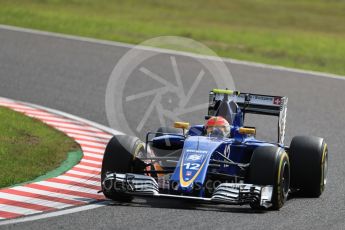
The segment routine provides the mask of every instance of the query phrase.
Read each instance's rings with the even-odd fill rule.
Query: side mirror
[[[174,122],[174,128],[179,128],[183,129],[183,135],[185,135],[185,130],[189,128],[190,124],[187,122]]]
[[[174,128],[188,129],[190,125],[188,122],[174,122]]]
[[[246,128],[242,127],[240,128],[239,129],[239,133],[242,134],[255,135],[256,133],[256,129],[254,128]]]

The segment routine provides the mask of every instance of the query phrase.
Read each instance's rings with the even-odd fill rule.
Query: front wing
[[[259,205],[267,208],[272,206],[272,200],[273,186],[266,186],[238,183],[223,183],[217,186],[211,197],[201,197],[182,195],[177,195],[161,193],[159,191],[159,186],[155,179],[152,177],[144,175],[128,173],[124,174],[116,173],[108,173],[102,183],[102,189],[111,191],[114,190],[120,193],[124,193],[137,196],[147,196],[167,198],[183,199],[196,200],[213,203],[219,203],[239,205],[253,203],[258,203]]]

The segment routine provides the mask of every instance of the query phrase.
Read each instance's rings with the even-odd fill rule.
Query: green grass
[[[66,158],[69,151],[74,151],[79,149],[78,145],[73,140],[62,133],[50,127],[39,121],[13,111],[6,108],[0,107],[0,179],[0,188],[7,187],[11,185],[20,183],[32,180],[58,167]]]
[[[158,0],[67,0],[0,0],[0,23],[57,32],[132,43],[139,43],[147,39],[158,36],[171,35],[189,37],[206,44],[221,56],[266,63],[333,73],[345,75],[345,1],[341,0],[222,0],[215,1],[209,0],[176,0],[172,1]]]

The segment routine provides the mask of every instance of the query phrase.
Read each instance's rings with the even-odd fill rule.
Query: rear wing
[[[208,115],[213,116],[216,112],[220,103],[224,98],[225,94],[227,96],[229,101],[235,101],[240,108],[242,112],[247,113],[251,113],[264,115],[277,116],[278,118],[278,143],[284,144],[285,131],[287,106],[288,99],[287,97],[279,96],[262,95],[258,94],[242,93],[235,91],[218,89],[214,89],[210,92],[209,99],[209,104]]]

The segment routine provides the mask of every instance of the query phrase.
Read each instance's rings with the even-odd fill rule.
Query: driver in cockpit
[[[229,137],[230,135],[231,127],[228,121],[224,118],[220,116],[214,116],[210,118],[206,121],[205,127],[207,134],[207,136],[216,137]]]

